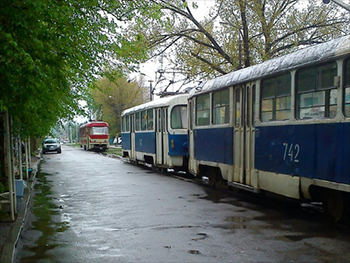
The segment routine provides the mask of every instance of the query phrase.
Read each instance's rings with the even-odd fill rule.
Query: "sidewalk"
[[[30,179],[26,181],[28,186],[25,189],[23,197],[17,197],[17,210],[18,212],[15,221],[11,222],[0,222],[0,263],[13,263],[14,249],[17,244],[19,236],[20,236],[22,228],[26,215],[28,202],[29,202],[30,193],[32,189],[33,182],[35,179],[36,173],[38,169],[38,166],[41,160],[39,156],[35,157],[32,156],[31,163],[32,161],[32,168],[33,170]]]

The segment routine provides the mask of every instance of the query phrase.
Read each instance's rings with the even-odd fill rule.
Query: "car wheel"
[[[63,151],[59,150],[57,152],[58,154],[62,154],[60,153]]]

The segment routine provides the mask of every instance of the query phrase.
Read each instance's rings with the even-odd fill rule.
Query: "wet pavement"
[[[106,263],[111,262],[349,262],[350,250],[350,233],[348,228],[332,224],[324,220],[319,210],[247,194],[229,193],[134,166],[113,158],[71,147],[64,146],[61,154],[46,154],[39,170],[30,201],[28,214],[16,250],[15,262],[102,262]]]
[[[14,221],[9,220],[7,221],[0,221],[0,261],[5,263],[12,262],[13,256],[13,252],[18,240],[18,237],[23,225],[23,221],[25,217],[27,210],[28,199],[30,190],[32,185],[32,181],[35,176],[38,166],[40,162],[40,152],[36,150],[36,156],[31,156],[31,167],[32,171],[31,175],[29,179],[25,179],[26,185],[23,196],[16,196],[17,208],[17,213]]]

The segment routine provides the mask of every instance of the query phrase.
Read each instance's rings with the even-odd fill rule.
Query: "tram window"
[[[210,115],[210,98],[209,94],[205,94],[205,95],[198,96],[196,102],[196,125],[200,126],[209,125]]]
[[[245,125],[248,127],[250,127],[250,116],[251,118],[250,113],[251,113],[250,108],[251,108],[250,105],[251,101],[250,100],[250,88],[248,85],[246,88],[246,112]]]
[[[141,112],[138,112],[134,115],[136,115],[135,120],[135,129],[136,131],[140,131],[141,130],[140,128],[141,116]]]
[[[91,131],[90,134],[93,135],[104,135],[108,134],[108,128],[106,127],[91,127]]]
[[[296,96],[296,115],[298,119],[311,119],[332,118],[336,116],[337,106],[337,91],[334,85],[334,78],[337,74],[337,67],[335,62],[331,62],[320,66],[303,69],[298,71],[296,77],[296,89],[297,87]]]
[[[130,126],[129,119],[131,117],[127,116],[123,116],[122,119],[122,132],[128,132],[130,131],[130,127],[129,124]]]
[[[149,120],[150,122],[149,117],[150,117],[149,114],[149,110],[147,111],[142,111],[141,114],[141,130],[144,131],[148,130]],[[153,126],[153,122],[152,121],[152,126]],[[152,116],[152,120],[153,120],[153,118]],[[150,128],[153,129],[153,128],[154,127]],[[151,115],[153,116],[153,114]]]
[[[147,130],[153,130],[154,126],[153,117],[153,109],[149,109],[148,111],[147,109]]]
[[[126,116],[125,119],[126,119],[125,124],[125,130],[126,132],[130,132],[130,116]]]
[[[345,115],[346,117],[350,117],[350,58],[346,60],[344,70],[345,70],[344,74],[345,80],[344,78],[345,87],[345,91],[344,96],[345,96],[344,100],[345,104]]]
[[[256,98],[256,87],[257,86],[253,85],[252,92],[252,116],[251,121],[253,127],[254,125],[255,112]]]
[[[345,65],[345,74],[344,72],[345,78],[345,86],[346,86],[350,87],[350,58],[346,60]]]
[[[162,132],[162,109],[157,109],[157,130],[158,132]]]
[[[194,120],[193,115],[193,111],[194,113],[193,108],[193,103],[191,99],[189,102],[189,110],[190,108],[189,113],[189,118],[190,130],[193,130],[193,118]]]
[[[226,89],[221,91],[215,92],[213,94],[213,124],[224,124],[229,123],[229,89]]]
[[[241,90],[239,89],[236,90],[235,99],[235,123],[236,127],[238,127],[242,125],[241,122],[241,115],[242,111],[241,106]]]
[[[311,69],[305,69],[299,72],[298,73],[298,91],[299,93],[304,92],[315,90],[315,69],[313,68],[309,68]]]
[[[126,123],[125,125],[126,118],[124,115],[122,118],[122,132],[125,132],[126,130]]]
[[[187,121],[187,106],[185,105],[180,105],[174,107],[171,112],[171,128],[174,129],[187,129],[188,124]]]
[[[168,130],[168,110],[166,107],[164,110],[164,132],[167,132]]]
[[[262,122],[274,121],[279,120],[285,120],[289,119],[291,107],[291,78],[290,73],[285,73],[285,74],[262,80],[261,89],[261,118]]]
[[[299,97],[299,117],[300,115],[301,119],[316,118],[321,118],[324,116],[325,106],[324,108],[325,102],[325,94],[322,90],[318,92],[314,92],[301,94]]]

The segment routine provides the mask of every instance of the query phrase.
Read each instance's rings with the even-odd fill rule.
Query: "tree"
[[[62,1],[38,0],[3,0],[0,9],[0,110],[8,110],[13,119],[14,128],[24,135],[45,135],[59,119],[67,117],[71,120],[76,112],[82,113],[79,102],[87,93],[89,84],[108,67],[121,71],[134,68],[140,58],[145,57],[145,48],[139,40],[144,36],[137,34],[127,39],[121,34],[125,21],[132,20],[137,15],[141,14],[151,16],[152,12],[145,9],[147,5],[139,9],[135,9],[135,4],[143,1],[123,0],[116,1],[102,0],[68,0]]]
[[[198,75],[211,77],[224,74],[242,67],[246,67],[290,52],[301,47],[326,41],[332,38],[349,33],[349,13],[335,6],[330,8],[314,1],[288,0],[217,0],[215,5],[212,9],[209,16],[199,21],[194,14],[197,4],[190,6],[186,0],[169,1],[161,0],[149,0],[153,4],[159,6],[163,13],[161,23],[145,18],[143,25],[147,25],[147,28],[135,24],[132,33],[144,32],[144,39],[149,39],[149,44],[153,51],[151,55],[155,56],[171,50],[173,55],[171,60],[178,69],[182,69],[192,77]]]
[[[105,77],[97,80],[90,90],[91,94],[92,101],[90,101],[90,105],[92,106],[92,110],[101,109],[103,113],[102,120],[110,124],[110,136],[120,135],[121,119],[121,114],[123,110],[127,109],[140,104],[143,102],[143,90],[139,86],[137,82],[129,82],[126,78],[117,76],[115,78],[111,78],[111,73],[109,78]]]

